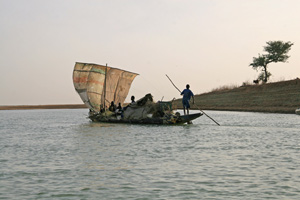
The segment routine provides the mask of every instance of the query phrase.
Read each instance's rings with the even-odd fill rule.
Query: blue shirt
[[[181,94],[182,96],[183,94],[183,100],[190,100],[192,96],[194,96],[193,92],[192,91],[188,89],[184,89]]]

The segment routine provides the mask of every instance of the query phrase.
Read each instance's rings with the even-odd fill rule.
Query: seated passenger
[[[125,107],[123,108],[124,112],[130,105],[135,103],[135,96],[131,96],[131,103],[130,103]]]
[[[120,117],[120,114],[122,119],[123,117],[123,109],[121,105],[121,103],[119,103],[117,109],[116,107],[116,112],[115,110],[117,117],[119,115]]]
[[[135,103],[135,97],[133,96],[131,96],[131,103]]]
[[[109,106],[109,111],[114,112],[116,111],[116,107],[113,101],[112,100],[110,107]]]
[[[123,110],[121,104],[122,103],[119,103],[117,108],[115,108],[119,111],[122,111]]]
[[[104,113],[105,111],[103,104],[101,104],[100,107],[100,113]]]

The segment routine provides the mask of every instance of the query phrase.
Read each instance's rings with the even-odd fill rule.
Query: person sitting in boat
[[[103,104],[101,104],[100,107],[100,113],[104,113],[105,111]]]
[[[109,111],[114,112],[116,111],[116,104],[115,106],[114,101],[112,101],[110,107],[109,106]]]
[[[135,103],[135,96],[131,96],[131,103]]]
[[[186,90],[185,88],[181,93],[182,96],[183,94],[182,102],[184,111],[184,115],[186,115],[186,109],[187,111],[188,116],[189,114],[189,110],[190,106],[189,102],[192,96],[193,100],[193,105],[194,103],[194,96],[193,92],[189,89],[190,87],[190,86],[188,83],[186,86]]]
[[[131,105],[136,103],[135,100],[135,96],[131,96],[131,103],[130,103],[126,106],[123,108],[123,112],[124,111]]]
[[[122,119],[123,117],[123,109],[121,105],[121,103],[119,103],[117,109],[116,107],[116,111],[115,111],[117,116],[120,115],[121,115]]]
[[[119,103],[117,108],[116,109],[120,111],[122,110],[122,108],[121,103]]]

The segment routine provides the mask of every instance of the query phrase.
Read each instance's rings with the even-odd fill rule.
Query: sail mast
[[[105,106],[106,98],[106,86],[107,72],[107,64],[106,62],[105,75],[104,88],[104,108],[106,111],[106,104]]]

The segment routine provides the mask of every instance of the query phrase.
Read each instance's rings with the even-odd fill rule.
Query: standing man
[[[193,92],[189,89],[190,87],[188,83],[186,86],[186,90],[185,88],[181,93],[182,96],[183,94],[183,97],[182,102],[184,111],[184,115],[186,115],[186,109],[187,111],[188,116],[189,114],[189,110],[190,106],[189,102],[192,96],[193,100],[193,105],[194,103],[194,96]]]

